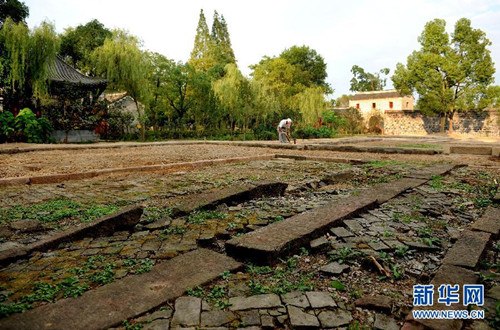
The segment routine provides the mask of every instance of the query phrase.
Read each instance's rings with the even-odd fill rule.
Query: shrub
[[[35,114],[28,108],[23,108],[15,118],[14,122],[14,126],[22,141],[33,143],[40,143],[47,142],[49,139],[51,130],[52,130],[50,123],[45,117],[37,118]]]
[[[15,131],[14,126],[14,121],[15,119],[12,113],[8,111],[3,111],[5,112],[0,112],[0,143],[6,142],[10,140],[13,136]]]
[[[360,134],[364,132],[364,123],[363,118],[359,110],[354,108],[350,108],[348,109],[339,111],[337,109],[337,114],[341,120],[338,127],[336,127],[338,132],[342,134]]]
[[[380,134],[382,134],[383,130],[383,117],[380,112],[376,111],[373,111],[370,115],[368,122],[368,127],[367,129],[369,133]]]
[[[319,127],[321,128],[316,128],[309,126],[306,127],[297,129],[293,134],[294,137],[305,139],[308,138],[330,138],[335,136],[336,135],[336,131],[335,130],[325,126]]]

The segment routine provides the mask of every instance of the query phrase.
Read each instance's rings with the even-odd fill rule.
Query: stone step
[[[300,247],[305,245],[310,241],[324,234],[335,224],[340,224],[343,220],[348,219],[389,200],[410,189],[423,184],[428,180],[422,179],[406,178],[392,182],[381,184],[361,192],[362,196],[351,196],[293,216],[283,221],[277,222],[241,236],[232,239],[226,242],[226,252],[236,258],[247,259],[259,264],[272,264],[277,261],[278,257],[296,252]]]
[[[203,209],[213,209],[218,205],[224,204],[231,205],[262,197],[281,196],[283,195],[288,185],[286,183],[278,182],[262,182],[262,183],[242,185],[232,185],[221,190],[215,190],[193,195],[186,196],[185,198],[180,199],[177,205],[173,206],[173,212],[174,216],[180,216],[188,214],[196,210]]]
[[[488,145],[483,146],[477,145],[445,145],[444,148],[444,153],[447,154],[461,154],[484,155],[492,155],[492,146],[486,146]]]
[[[443,264],[459,266],[470,268],[475,268],[490,238],[491,234],[479,231],[464,230],[457,241],[447,252],[443,260]]]
[[[188,289],[208,282],[215,279],[224,271],[233,271],[241,267],[240,263],[229,257],[206,249],[198,249],[154,266],[149,273],[125,277],[125,278],[87,292],[80,297],[60,300],[55,303],[44,305],[35,309],[0,320],[0,329],[105,329],[119,325],[125,320],[136,317],[173,299],[180,296]]]

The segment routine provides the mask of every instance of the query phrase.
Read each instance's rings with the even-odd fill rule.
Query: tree
[[[299,110],[302,116],[303,123],[308,126],[312,126],[318,124],[321,117],[323,113],[326,109],[326,103],[324,97],[324,91],[322,87],[319,86],[315,87],[310,87],[308,88],[298,95],[298,100]]]
[[[382,78],[381,75],[387,76],[390,71],[387,67],[382,69],[377,73],[373,73],[367,72],[362,68],[354,64],[350,71],[353,73],[353,77],[350,82],[350,90],[354,92],[376,91],[383,90],[386,85],[386,78]]]
[[[14,23],[24,22],[29,15],[29,9],[24,3],[17,0],[0,0],[0,28],[9,16]]]
[[[253,100],[252,89],[249,81],[244,77],[235,64],[227,64],[225,68],[226,74],[224,77],[214,82],[213,87],[215,94],[218,98],[221,106],[225,108],[227,114],[232,128],[234,129],[236,123],[240,124],[245,132],[248,127],[248,122],[253,110]]]
[[[445,30],[446,22],[441,19],[436,19],[427,23],[422,33],[418,39],[421,49],[412,53],[408,58],[406,66],[398,62],[395,73],[392,78],[395,88],[403,94],[409,95],[415,91],[420,95],[417,105],[422,112],[442,114],[441,128],[444,132],[446,118],[449,120],[449,131],[453,129],[451,121],[456,111],[465,111],[484,106],[487,88],[492,83],[495,70],[488,47],[491,43],[486,37],[485,33],[479,29],[472,29],[470,19],[462,18],[456,22],[451,38]]]
[[[198,70],[207,71],[215,65],[215,61],[213,49],[214,47],[212,38],[209,31],[204,14],[203,10],[200,11],[199,19],[195,37],[193,49],[190,56],[189,63],[193,67]]]
[[[219,16],[216,10],[214,13],[214,17],[211,36],[213,44],[214,58],[217,64],[225,68],[227,64],[236,63],[234,52],[232,48],[229,34],[228,30],[227,25],[223,16]]]
[[[351,98],[351,95],[349,95],[343,94],[335,100],[333,105],[336,107],[349,107],[349,102]]]
[[[290,64],[298,68],[300,73],[296,78],[298,83],[300,83],[307,87],[316,86],[322,86],[325,90],[328,93],[332,91],[330,86],[326,81],[327,74],[326,71],[326,64],[322,56],[318,54],[315,50],[305,46],[292,46],[292,47],[283,51],[279,57],[285,60]]]
[[[67,28],[61,37],[61,49],[60,54],[75,67],[81,71],[93,75],[95,73],[91,65],[91,54],[96,48],[102,46],[106,38],[112,38],[112,32],[96,19],[95,19],[83,25],[80,25],[75,28]]]
[[[141,111],[141,103],[146,104],[149,96],[149,86],[147,83],[147,72],[148,68],[146,55],[140,49],[140,45],[139,40],[135,37],[122,30],[113,31],[112,37],[105,40],[103,45],[95,49],[92,55],[92,60],[98,75],[108,79],[108,89],[125,91],[134,99],[139,116],[139,121],[141,124],[141,133],[143,140],[145,135],[145,115]]]
[[[15,112],[25,107],[35,108],[39,103],[48,99],[47,82],[49,71],[49,66],[54,63],[59,44],[59,40],[55,31],[54,26],[46,22],[42,22],[40,26],[30,31],[24,23],[15,23],[11,18],[7,18],[0,30],[0,44],[2,48],[0,55],[0,61],[3,69],[0,73],[0,86],[3,90],[4,102],[5,107]]]

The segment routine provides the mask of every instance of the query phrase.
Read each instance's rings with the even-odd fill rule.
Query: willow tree
[[[0,73],[0,86],[3,90],[5,108],[16,111],[24,107],[33,107],[48,99],[47,82],[49,72],[49,68],[54,62],[59,46],[59,41],[53,25],[43,21],[41,25],[30,31],[24,23],[16,23],[8,17],[0,30],[0,58],[2,70]]]
[[[142,105],[139,103],[146,104],[149,96],[149,86],[147,82],[147,70],[149,67],[147,60],[146,54],[141,51],[139,40],[135,37],[122,30],[114,30],[111,38],[105,39],[103,45],[95,49],[92,56],[93,61],[98,75],[107,79],[109,89],[117,91],[126,91],[134,100],[138,112],[142,138],[144,139],[146,114],[141,109]]]
[[[322,87],[317,86],[308,88],[301,93],[296,96],[296,101],[298,105],[302,118],[303,123],[307,126],[312,126],[318,123],[323,113],[326,109],[326,102],[324,97],[325,93]]]
[[[227,64],[225,68],[226,75],[213,83],[213,89],[221,105],[225,110],[230,123],[231,128],[234,130],[236,124],[239,124],[245,132],[248,127],[248,119],[252,116],[253,102],[252,88],[249,81],[242,74],[235,64]]]

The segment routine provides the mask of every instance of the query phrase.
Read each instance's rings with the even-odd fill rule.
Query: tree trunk
[[[446,120],[447,116],[446,113],[445,113],[440,116],[440,132],[443,133],[445,132],[445,128]]]
[[[453,129],[453,120],[455,112],[454,110],[450,112],[448,118],[449,127],[448,128],[448,134],[452,134],[454,130]]]

